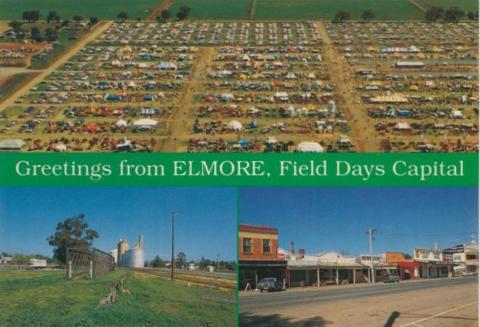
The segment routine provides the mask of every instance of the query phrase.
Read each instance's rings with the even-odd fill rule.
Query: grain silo
[[[129,247],[128,241],[125,239],[121,239],[118,244],[117,249],[117,261],[118,265],[122,265],[123,257]]]
[[[134,268],[144,268],[144,242],[143,235],[139,235],[138,243],[135,246],[128,250],[128,242],[125,240],[127,247],[121,257],[119,254],[119,266]],[[119,245],[120,247],[120,242]]]

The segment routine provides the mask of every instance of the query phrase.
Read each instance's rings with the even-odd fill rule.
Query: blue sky
[[[296,249],[303,248],[310,254],[328,251],[346,252],[353,255],[368,253],[368,239],[366,232],[369,226],[378,230],[374,243],[374,253],[380,253],[386,251],[399,251],[411,253],[414,247],[433,247],[436,240],[442,248],[461,242],[470,242],[472,234],[478,238],[477,230],[478,197],[476,188],[399,188],[353,188],[331,187],[329,188],[246,188],[240,190],[240,223],[263,225],[279,228],[279,245],[285,249],[289,249],[290,241],[294,241]]]
[[[93,245],[100,249],[109,251],[115,248],[119,238],[127,238],[131,246],[135,243],[140,233],[144,234],[146,259],[151,259],[156,255],[166,258],[170,258],[171,226],[170,214],[173,209],[179,214],[176,223],[176,252],[183,251],[187,254],[187,259],[199,259],[203,256],[214,260],[218,254],[220,259],[234,260],[236,256],[236,218],[237,192],[235,188],[189,188],[185,187],[171,188],[146,188],[56,187],[0,188],[0,252],[35,254],[52,255],[52,249],[46,240],[48,236],[54,233],[57,222],[81,213],[85,214],[90,227],[99,232],[100,237]]]

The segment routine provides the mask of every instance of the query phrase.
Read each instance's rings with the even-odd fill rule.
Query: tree
[[[186,266],[187,262],[186,255],[184,252],[179,252],[177,255],[175,262],[175,265],[176,267],[181,269],[181,268]]]
[[[45,34],[47,41],[52,42],[57,41],[58,37],[58,34],[56,30],[51,28],[47,28],[45,32]]]
[[[31,35],[31,39],[35,42],[41,42],[43,41],[43,37],[39,28],[35,26],[33,27],[32,27],[30,31]]]
[[[78,15],[74,15],[76,16],[73,16],[73,19],[77,25],[81,23],[83,21],[83,17]]]
[[[40,12],[37,10],[30,10],[28,11],[24,11],[22,15],[22,19],[27,21],[30,22],[34,22],[39,20],[40,18]]]
[[[9,25],[12,30],[18,35],[21,31],[21,27],[23,23],[15,20],[10,22],[9,21]]]
[[[19,253],[15,253],[12,258],[14,262],[18,265],[25,265],[29,263],[30,262],[30,258],[27,256],[23,254]]]
[[[165,261],[160,258],[159,256],[155,256],[155,258],[150,262],[150,266],[158,268],[159,267],[165,267]]]
[[[92,26],[96,25],[99,21],[98,17],[94,16],[92,17],[90,17],[89,20],[90,25]]]
[[[362,20],[366,21],[370,21],[374,19],[375,18],[375,14],[374,13],[371,9],[367,9],[366,11],[365,9],[361,15]]]
[[[445,21],[450,22],[456,22],[460,19],[465,16],[465,12],[461,9],[458,7],[451,7],[446,10],[445,11],[445,15],[444,17]]]
[[[157,20],[160,21],[166,21],[171,18],[171,11],[167,9],[165,9],[161,11],[160,16],[157,17]]]
[[[85,222],[85,214],[80,214],[80,215],[65,219],[64,221],[57,224],[55,233],[47,238],[47,240],[50,246],[54,247],[54,258],[66,264],[66,249],[69,248],[85,249],[92,246],[94,240],[98,238],[99,234],[94,230],[88,228],[89,224]]]
[[[50,11],[46,17],[47,23],[55,22],[56,23],[60,22],[60,17],[57,13],[56,11]]]
[[[118,18],[123,22],[128,19],[128,13],[124,11],[120,12],[117,16],[117,18]]]
[[[404,253],[404,256],[406,260],[408,260],[412,259],[411,255],[407,253]]]
[[[479,17],[478,12],[479,11],[474,12],[470,11],[469,13],[468,11],[467,18],[470,20],[478,20]]]
[[[190,6],[182,5],[177,13],[177,17],[179,20],[183,20],[187,18],[191,10]]]
[[[345,21],[350,19],[351,17],[351,13],[346,11],[337,11],[336,15],[335,16],[332,21],[334,23],[342,23]]]
[[[425,16],[425,20],[429,22],[434,22],[442,18],[444,13],[444,9],[440,7],[434,7],[431,7],[426,11]]]

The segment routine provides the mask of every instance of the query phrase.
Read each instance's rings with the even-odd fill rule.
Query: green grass
[[[183,5],[187,5],[192,9],[188,18],[189,19],[209,20],[220,19],[218,20],[227,19],[225,20],[234,19],[243,19],[247,18],[248,12],[248,6],[249,0],[175,0],[170,9],[174,18],[175,18],[179,8]]]
[[[444,8],[448,8],[453,6],[457,6],[466,11],[466,12],[471,11],[478,11],[479,7],[478,0],[419,0],[419,4],[420,3],[427,7],[434,6],[442,7]]]
[[[24,10],[39,10],[43,18],[47,16],[49,11],[56,11],[60,15],[62,19],[70,19],[75,15],[79,15],[85,17],[96,16],[102,19],[115,19],[117,15],[120,11],[124,11],[128,12],[130,18],[135,19],[138,17],[144,18],[156,6],[163,0],[103,0],[99,1],[95,0],[64,0],[60,1],[56,0],[0,0],[0,19],[9,20],[20,19]]]
[[[92,280],[80,280],[72,281],[65,279],[63,272],[42,272],[28,271],[0,272],[0,322],[0,326],[34,326],[38,327],[49,326],[63,327],[72,326],[116,326],[120,327],[161,326],[236,326],[235,317],[235,293],[199,287],[189,287],[173,283],[161,278],[146,275],[132,274],[125,285],[131,294],[120,296],[116,303],[105,305],[99,305],[99,301],[106,296],[114,284],[126,272],[121,270]]]
[[[349,11],[352,15],[352,19],[360,19],[362,12],[366,9],[372,9],[376,16],[376,20],[400,20],[423,19],[423,13],[418,9],[406,0],[309,0],[293,1],[289,0],[256,0],[255,18],[260,20],[264,19],[268,20],[272,19],[290,19],[294,20],[305,19],[323,19],[330,20],[334,17],[336,12],[340,10]]]

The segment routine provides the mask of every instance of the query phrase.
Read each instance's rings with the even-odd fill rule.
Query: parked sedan
[[[283,283],[279,281],[275,278],[264,278],[258,283],[257,287],[262,293],[264,290],[269,291],[279,291],[283,289]]]
[[[398,275],[392,274],[390,274],[385,277],[384,283],[389,283],[400,282],[400,277]]]

